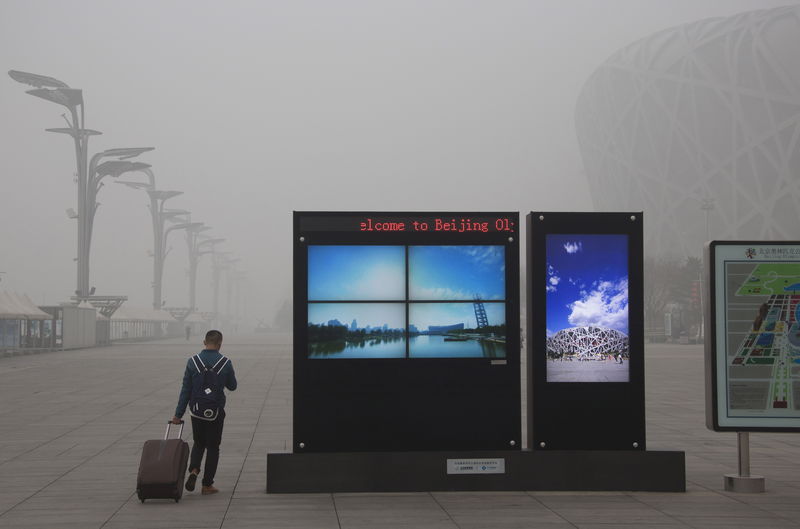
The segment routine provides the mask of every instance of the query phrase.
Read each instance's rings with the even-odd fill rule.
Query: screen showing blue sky
[[[447,326],[462,323],[465,329],[474,329],[478,326],[473,303],[410,303],[409,308],[409,323],[415,327],[420,332],[428,331],[429,326]],[[505,325],[505,303],[484,303],[489,326]]]
[[[308,300],[318,301],[405,300],[405,248],[401,246],[367,246],[313,245],[308,247]]]
[[[332,323],[347,326],[349,330],[355,321],[356,329],[376,328],[401,329],[405,330],[405,305],[401,303],[309,303],[308,307],[308,323],[318,325],[328,325]]]
[[[505,298],[505,248],[501,246],[409,246],[409,292],[411,300],[471,300],[477,295],[486,300],[501,300]]]
[[[546,279],[546,307],[547,333],[549,337],[562,329],[573,327],[594,326],[615,329],[628,335],[628,236],[613,234],[547,234],[546,239],[547,274]]]

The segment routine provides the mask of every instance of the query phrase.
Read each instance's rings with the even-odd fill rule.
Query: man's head
[[[204,345],[207,349],[212,350],[218,350],[221,346],[223,338],[222,333],[217,330],[211,330],[206,333],[204,341]]]

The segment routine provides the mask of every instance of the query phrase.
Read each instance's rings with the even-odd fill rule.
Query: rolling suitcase
[[[189,456],[189,446],[182,438],[184,422],[180,422],[179,438],[169,439],[170,428],[171,422],[168,422],[164,440],[149,440],[144,443],[138,472],[136,492],[138,497],[142,503],[147,499],[173,499],[177,503],[182,497],[184,482]]]

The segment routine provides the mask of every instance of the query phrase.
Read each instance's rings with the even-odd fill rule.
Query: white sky
[[[0,5],[0,62],[3,72],[13,69],[53,76],[85,92],[87,126],[105,134],[90,141],[90,153],[115,147],[154,146],[156,150],[139,158],[153,165],[159,188],[185,191],[168,204],[193,211],[193,219],[213,226],[212,236],[223,237],[249,279],[245,290],[251,320],[267,319],[291,293],[291,210],[424,210],[471,211],[590,210],[592,206],[575,137],[574,108],[580,89],[593,70],[617,49],[664,28],[704,18],[794,3],[790,0],[642,0],[476,1],[456,0],[216,2],[4,0]],[[29,294],[38,304],[65,301],[75,288],[76,227],[64,211],[76,207],[73,146],[69,137],[44,132],[45,128],[64,126],[61,107],[26,95],[25,88],[3,73],[0,81],[0,169],[3,203],[0,209],[0,287]],[[150,305],[152,235],[145,193],[108,182],[101,193],[93,244],[91,282],[100,294],[126,294],[132,307]],[[185,243],[174,233],[165,272],[164,298],[168,305],[187,305]],[[205,260],[198,281],[198,301],[202,310],[211,310],[210,266]]]

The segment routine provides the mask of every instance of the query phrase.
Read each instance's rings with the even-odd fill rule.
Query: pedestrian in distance
[[[194,443],[191,452],[189,466],[189,475],[185,484],[186,491],[194,491],[200,470],[201,462],[205,452],[205,463],[202,481],[201,494],[206,495],[220,492],[213,484],[218,464],[225,415],[225,388],[231,391],[237,390],[237,382],[232,362],[220,353],[223,338],[221,331],[211,330],[206,333],[203,344],[205,348],[187,361],[177,407],[172,422],[178,425],[188,405],[191,418]]]

